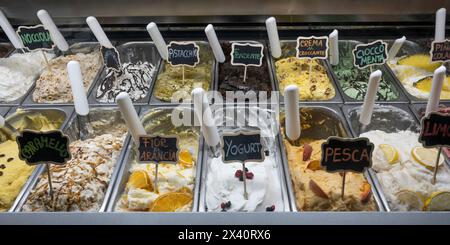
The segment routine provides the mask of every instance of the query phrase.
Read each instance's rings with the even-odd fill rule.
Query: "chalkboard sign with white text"
[[[236,134],[234,133],[225,134],[221,136],[222,144],[222,155],[224,163],[239,162],[243,163],[251,161],[254,162],[259,162],[264,160],[264,151],[262,148],[260,132],[245,133],[241,132]]]
[[[354,66],[360,69],[373,65],[381,65],[385,63],[387,59],[387,43],[381,40],[379,40],[366,44],[358,44],[353,50]]]
[[[167,46],[168,50],[168,62],[173,66],[177,66],[182,65],[186,66],[195,67],[200,61],[199,55],[200,47],[194,42],[169,42],[171,43]]]
[[[252,44],[254,43],[232,43],[232,50],[230,55],[231,57],[231,64],[233,65],[250,66],[254,66],[258,67],[262,65],[262,58],[264,57],[263,50],[264,49],[263,45],[258,43]]]
[[[328,55],[328,37],[326,36],[322,36],[318,37],[314,36],[309,36],[311,37],[298,37],[297,40],[296,53],[296,57],[300,59],[304,58],[315,59],[327,59]]]

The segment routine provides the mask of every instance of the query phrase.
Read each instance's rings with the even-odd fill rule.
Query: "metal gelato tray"
[[[378,178],[375,171],[371,168],[370,170],[369,168],[369,173],[375,185],[382,202],[386,209],[386,211],[391,212],[392,210],[391,208]],[[356,108],[361,107],[361,105],[344,105],[342,108],[343,114],[346,115],[346,119],[352,134],[354,137],[358,137],[360,133],[361,128],[355,129],[352,125],[352,123],[350,117],[349,119],[350,113],[350,112]],[[384,106],[391,106],[399,109],[407,113],[414,122],[414,124],[419,131],[419,125],[417,119],[413,114],[411,110],[410,109],[408,104],[402,104],[382,103],[379,105]]]
[[[219,134],[223,134],[223,131],[232,132],[238,132],[242,130],[245,132],[249,132],[256,129],[260,129],[262,141],[265,140],[260,126],[252,126],[252,120],[248,111],[254,109],[258,111],[258,115],[264,114],[272,116],[273,123],[268,125],[271,127],[263,130],[269,133],[274,133],[273,138],[273,145],[267,147],[273,150],[274,161],[277,163],[277,173],[279,180],[280,189],[282,202],[283,204],[281,208],[276,206],[275,208],[275,212],[289,212],[292,210],[290,206],[290,200],[286,183],[286,179],[284,166],[282,163],[282,157],[278,137],[278,131],[279,129],[277,119],[277,111],[273,110],[263,110],[256,106],[242,104],[235,107],[227,105],[217,107],[214,111],[216,124],[219,130]],[[201,212],[207,212],[208,210],[206,199],[207,197],[207,179],[209,171],[210,160],[214,158],[211,148],[205,143],[203,150],[203,167],[201,177],[201,184],[199,210]],[[230,108],[236,119],[230,118],[227,119],[220,125],[220,117],[225,113],[228,117]],[[242,122],[244,126],[239,126],[240,124],[231,127],[227,125],[230,120],[238,120],[238,123]],[[263,200],[257,207],[262,204]],[[241,121],[243,117],[245,121]],[[254,124],[257,121],[253,121]],[[270,142],[270,139],[266,141]]]
[[[290,57],[296,57],[295,49],[296,45],[296,40],[284,40],[280,41],[282,52],[282,55],[278,58],[273,58],[269,51],[271,63],[270,62],[273,75],[273,79],[275,84],[275,90],[280,92],[280,103],[284,104],[284,91],[280,91],[280,87],[279,82],[277,78],[277,73],[275,64],[278,60]],[[328,65],[328,60],[318,60],[323,65],[326,70],[327,75],[331,84],[335,91],[335,96],[328,100],[299,100],[300,103],[343,103],[342,97],[338,88],[337,84],[335,83]],[[304,89],[303,87],[298,89]]]
[[[166,61],[161,59],[160,64],[157,70],[157,74],[155,74],[155,77],[154,81],[152,85],[152,91],[150,100],[150,104],[160,105],[177,104],[181,104],[179,103],[173,103],[170,101],[164,101],[160,99],[155,95],[155,91],[157,88],[158,83],[160,78],[160,75],[164,72],[165,68],[165,66],[170,66],[170,64]],[[209,85],[209,89],[207,90],[212,91],[214,88],[214,75],[218,65],[213,54],[208,42],[204,41],[201,41],[195,40],[192,42],[195,42],[200,48],[200,53],[202,53],[201,49],[209,49],[209,52],[211,56],[212,61],[211,72],[211,79]],[[176,39],[178,40],[169,40],[172,41],[179,41],[181,42],[186,41],[186,42],[191,40],[180,40]],[[189,91],[189,95],[188,98],[191,99],[191,95]],[[199,55],[200,57],[200,62],[202,62],[201,55]],[[164,84],[159,85],[164,87]],[[178,91],[173,91],[176,92]]]
[[[68,51],[64,53],[58,50],[56,58],[63,56],[70,55],[78,53],[82,53],[87,54],[96,51],[100,52],[100,47],[99,43],[95,42],[80,42],[70,46]],[[73,102],[49,102],[41,103],[35,102],[33,98],[33,94],[36,89],[36,81],[39,79],[40,75],[35,79],[35,82],[22,103],[25,106],[42,106],[46,105],[53,106],[68,106],[73,105]],[[91,93],[93,86],[98,78],[102,72],[103,68],[103,64],[101,58],[101,54],[99,60],[100,66],[89,87],[86,94],[87,96]]]
[[[275,85],[274,76],[268,50],[268,46],[266,42],[262,40],[222,40],[221,43],[232,43],[234,42],[239,43],[243,43],[262,44],[264,48],[263,53],[264,57],[263,58],[265,62],[267,62],[268,75],[270,80],[268,82],[271,88],[271,92],[277,90]],[[216,69],[214,72],[214,79],[213,77],[214,82],[213,89],[217,92],[217,96],[222,94],[219,92],[220,78],[220,68],[221,64],[217,63]],[[239,103],[237,104],[245,103],[246,97],[242,98],[241,97],[237,98],[232,102],[227,102],[225,97],[222,97],[222,102],[225,103]],[[255,98],[256,101],[251,101],[247,97],[248,103],[252,104],[259,103],[259,97]],[[261,100],[261,103],[270,103],[270,98],[268,94],[267,102]],[[242,90],[235,90],[232,92],[237,92]],[[217,102],[216,102],[218,104],[222,104]],[[254,91],[257,92],[259,91]]]
[[[408,103],[409,101],[406,96],[403,92],[403,90],[399,84],[394,80],[385,66],[378,66],[375,68],[373,68],[373,71],[380,69],[383,74],[382,79],[384,79],[388,84],[392,86],[393,92],[397,94],[397,98],[393,100],[377,100],[377,102],[400,103]],[[333,79],[339,90],[342,96],[345,103],[363,103],[364,99],[358,100],[347,95],[341,85],[339,81],[338,77],[334,71],[333,66],[328,62],[326,62],[327,67],[331,74]],[[359,44],[363,44],[363,41],[349,40],[340,40],[339,43],[350,43],[353,47]],[[369,78],[367,76],[367,84]],[[359,68],[354,68],[357,69]],[[368,69],[370,68],[365,68]]]
[[[15,113],[19,108],[14,106],[9,112],[7,118],[6,116],[6,121],[14,125],[15,122],[19,122],[25,116],[35,113],[40,113],[46,117],[50,119],[56,120],[62,118],[62,123],[60,128],[64,128],[68,121],[73,111],[73,107],[66,107],[56,108],[52,107],[46,108],[28,108],[22,109],[22,113]],[[38,165],[34,169],[21,189],[14,202],[10,208],[8,212],[13,212],[18,206],[20,201],[27,191],[29,187],[33,182],[38,175],[41,170],[42,166]]]
[[[154,43],[145,41],[146,42],[129,42],[116,46],[120,56],[120,60],[122,64],[129,63],[134,64],[138,62],[148,62],[154,66],[154,71],[153,75],[149,81],[147,81],[150,85],[145,97],[136,101],[133,101],[133,104],[142,105],[148,104],[158,73],[159,68],[161,64],[161,58]],[[105,68],[97,78],[95,83],[93,89],[88,98],[90,104],[104,105],[111,104],[115,104],[115,102],[102,102],[97,99],[97,92],[102,82],[105,78],[109,69]]]
[[[129,171],[136,157],[136,147],[134,142],[130,139],[130,143],[127,149],[122,164],[118,172],[114,188],[110,196],[106,211],[109,212],[121,212],[123,210],[118,210],[117,206],[124,192],[131,173]],[[193,121],[195,116],[192,108],[185,106],[173,106],[168,105],[164,106],[151,105],[149,106],[141,107],[140,119],[145,127],[147,123],[162,115],[166,115],[176,109],[181,113],[190,112],[191,124]],[[198,208],[198,200],[200,185],[200,175],[202,167],[202,158],[203,138],[199,127],[188,127],[186,128],[194,129],[199,135],[198,140],[199,146],[198,144],[197,160],[195,170],[195,176],[193,194],[192,212],[197,212]],[[170,130],[172,129],[171,125],[167,125],[172,122],[170,122],[159,125],[155,125],[159,129],[166,130]]]
[[[99,107],[91,107],[90,112],[87,117],[89,123],[107,118],[116,124],[125,124],[121,114],[117,107],[105,106]],[[122,147],[118,156],[106,190],[100,207],[99,212],[105,211],[108,199],[117,177],[118,170],[120,169],[130,137],[127,131]],[[29,185],[25,192],[24,192],[14,210],[14,212],[22,212],[22,208],[29,196],[36,187],[40,179],[40,175],[46,174],[46,166],[42,165],[35,174],[34,178]],[[68,135],[71,142],[80,139],[80,122],[75,111],[72,116],[65,126],[63,132]],[[104,133],[108,133],[108,128],[101,128],[91,130],[87,136],[87,139],[94,137],[91,134],[97,130]],[[103,127],[107,127],[109,125],[103,125]]]
[[[344,116],[341,113],[339,105],[329,104],[300,104],[300,111],[308,112],[309,111],[314,113],[321,117],[322,123],[326,122],[326,118],[329,118],[328,126],[335,127],[327,130],[325,125],[316,127],[315,129],[306,129],[302,130],[300,139],[305,138],[321,139],[326,140],[329,136],[351,137],[350,130],[348,126],[345,122]],[[284,144],[284,107],[280,117],[280,130],[279,141],[281,148],[285,173],[289,195],[291,202],[292,211],[311,212],[309,211],[302,211],[297,207],[296,198],[292,181],[292,177],[289,168],[286,148]],[[370,176],[369,172],[367,170],[363,173],[366,180],[371,186],[372,197],[379,211],[385,211],[382,199],[378,194],[377,187]],[[362,212],[358,210],[348,210],[352,212]]]
[[[23,103],[29,95],[34,89],[36,80],[40,77],[40,73],[46,68],[44,67],[39,73],[39,74],[31,80],[33,81],[31,84],[26,90],[26,92],[19,98],[15,100],[7,102],[1,102],[2,104],[14,106],[18,106],[23,104]],[[17,49],[7,54],[9,55],[4,57],[9,57],[17,53],[27,53],[23,50],[17,50]],[[60,53],[56,47],[49,53],[51,53],[55,54],[55,57],[53,59],[59,56],[61,54]],[[40,51],[30,51],[33,52],[39,52],[43,53]],[[44,59],[43,55],[42,58],[43,59]],[[51,60],[50,58],[49,62]]]
[[[432,39],[414,39],[412,40],[406,40],[396,56],[397,57],[407,56],[417,54],[424,54],[429,55],[430,47]],[[386,70],[402,89],[404,93],[411,102],[412,103],[426,103],[428,99],[420,98],[413,95],[406,89],[390,66],[387,64],[384,65]],[[388,43],[388,47],[395,41],[393,40],[384,40]],[[441,100],[441,102],[450,102],[450,98],[446,100]],[[448,70],[448,65],[446,65],[447,69],[447,77],[450,73]]]

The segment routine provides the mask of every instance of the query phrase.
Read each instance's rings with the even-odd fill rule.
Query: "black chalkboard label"
[[[19,149],[19,158],[24,161],[29,165],[34,165],[48,163],[59,165],[65,164],[71,157],[69,146],[69,138],[59,130],[55,130],[44,132],[29,130],[24,130],[21,135],[16,137]]]
[[[120,71],[122,68],[120,57],[119,53],[115,47],[111,48],[107,48],[103,46],[101,46],[101,52],[103,59],[104,64],[107,68],[117,70],[115,71]]]
[[[419,139],[423,146],[428,148],[435,147],[450,147],[450,115],[436,112],[432,112],[426,117],[422,118],[421,123],[421,129]]]
[[[249,162],[260,162],[264,160],[264,151],[262,148],[260,132],[255,132],[247,133],[241,132],[236,134],[232,133],[222,135],[221,139],[222,141],[222,152],[223,162],[226,163],[236,162],[237,161],[242,163]]]
[[[201,48],[194,42],[176,42],[172,41],[167,47],[168,51],[168,62],[173,66],[181,66],[179,65],[194,67],[200,62],[199,53]]]
[[[445,62],[449,60],[450,60],[450,40],[446,39],[445,41],[441,42],[432,42],[431,51],[430,50],[431,61],[434,62]]]
[[[28,51],[37,50],[51,50],[54,48],[54,44],[51,38],[50,32],[43,27],[43,25],[39,25],[35,26],[19,26],[16,33],[20,38],[24,46]]]
[[[375,65],[381,65],[385,63],[387,59],[387,43],[381,40],[379,40],[366,44],[358,44],[353,51],[354,64],[357,68],[362,69],[368,66]]]
[[[264,56],[263,52],[264,48],[262,44],[258,43],[238,43],[234,42],[232,45],[232,50],[230,54],[231,58],[231,65],[250,66],[254,66],[258,67],[262,65],[262,60]]]
[[[138,161],[142,163],[178,163],[178,138],[175,136],[153,136],[145,135],[139,137],[138,156]]]
[[[374,146],[366,137],[354,138],[342,138],[333,136],[328,138],[326,142],[322,144],[322,154],[321,165],[327,172],[343,172],[350,171],[359,173],[363,172],[366,168],[370,168],[372,165],[372,154]]]
[[[306,58],[313,59],[327,59],[328,55],[328,37],[326,36],[322,36],[318,37],[314,36],[309,36],[311,37],[298,37],[297,40],[296,53],[296,57],[300,59]]]

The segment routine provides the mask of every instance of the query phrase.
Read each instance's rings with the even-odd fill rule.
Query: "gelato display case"
[[[450,224],[450,150],[444,148],[438,162],[436,185],[432,183],[435,166],[430,159],[439,155],[437,148],[424,148],[419,141],[420,124],[431,92],[433,72],[442,65],[447,68],[441,92],[439,113],[450,114],[450,79],[448,63],[431,63],[429,52],[434,39],[436,10],[442,7],[450,9],[449,1],[431,0],[424,4],[419,0],[399,1],[371,0],[362,5],[355,0],[337,1],[295,1],[283,0],[207,2],[203,0],[175,1],[109,1],[107,9],[102,1],[55,1],[20,0],[1,3],[0,9],[15,30],[22,26],[41,25],[36,11],[46,9],[69,48],[63,52],[54,29],[48,30],[55,45],[46,51],[15,47],[8,37],[7,27],[0,30],[0,114],[7,122],[0,129],[0,224],[173,224],[182,225],[247,224],[251,225],[336,224]],[[366,137],[374,146],[372,166],[361,172],[330,173],[321,165],[323,145],[332,136],[347,138]],[[69,138],[70,159],[63,165],[50,164],[28,165],[19,158],[19,147],[15,139],[26,129],[43,132],[59,129]],[[136,130],[145,135],[177,136],[178,144],[175,163],[139,163]],[[223,136],[261,132],[264,161],[229,162],[222,159]],[[396,55],[373,67],[357,68],[352,54],[357,45],[382,40],[390,48],[403,35],[406,39]],[[203,89],[208,99],[201,102],[211,106],[218,142],[214,148],[207,144],[211,134],[205,126],[199,126],[192,93]],[[285,120],[289,105],[283,94],[292,84],[298,87],[298,97],[300,137],[294,141],[287,138]],[[328,37],[326,59],[297,58],[297,37]],[[359,121],[372,72],[378,69],[382,71],[370,123],[363,127]],[[262,45],[261,65],[236,64],[232,54],[233,44]],[[176,55],[199,57],[195,65],[173,65],[163,52],[172,41],[180,43],[194,43],[194,55],[185,50]],[[87,105],[80,104],[67,67],[68,61],[78,61],[81,69],[81,90],[87,96]],[[130,124],[117,96],[123,92],[127,93],[137,114],[134,118],[139,126]],[[96,16],[104,36],[89,24],[88,16]],[[255,59],[253,51],[246,50],[240,58]],[[335,29],[339,34],[335,46],[329,45],[334,39],[329,36]],[[233,92],[235,101],[217,98]],[[276,19],[275,34],[268,20],[272,15]],[[117,50],[117,55],[109,60],[106,53]],[[177,116],[189,124],[175,124]],[[256,92],[256,101],[248,96],[247,92]],[[214,36],[205,29],[211,23]],[[388,11],[402,8],[401,14]],[[257,92],[267,92],[267,99]],[[87,115],[80,116],[88,106]],[[342,193],[342,181],[347,187]],[[254,115],[260,120],[249,120]]]

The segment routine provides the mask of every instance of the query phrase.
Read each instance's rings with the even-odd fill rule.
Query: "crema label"
[[[169,137],[157,136],[140,136],[139,139],[138,154],[138,158],[139,162],[144,163],[178,163],[178,138],[174,136]]]
[[[44,132],[28,130],[24,130],[21,135],[16,138],[19,148],[19,158],[24,161],[29,165],[34,165],[47,163],[51,163],[59,165],[65,164],[71,157],[69,149],[69,138],[65,135],[59,130],[56,130]]]
[[[370,168],[372,164],[372,154],[374,146],[368,139],[363,137],[359,138],[342,138],[333,136],[328,138],[326,142],[322,144],[322,154],[321,165],[327,172],[344,172],[348,171],[359,172],[363,172],[366,168]]]
[[[35,26],[20,26],[17,31],[17,33],[21,40],[24,46],[28,51],[37,50],[52,50],[54,46],[51,36],[49,31],[44,28],[43,25],[39,25]]]
[[[387,59],[387,43],[380,40],[379,40],[366,44],[358,44],[353,51],[354,62],[354,66],[358,67],[360,69],[370,66],[375,65],[381,65],[385,63]]]
[[[304,58],[315,59],[327,59],[328,55],[328,37],[326,36],[322,36],[318,37],[314,36],[309,36],[311,37],[298,37],[297,40],[296,53],[296,57],[300,59]]]
[[[255,132],[247,133],[239,132],[241,133],[234,134],[234,133],[222,135],[222,152],[223,162],[228,163],[235,162],[239,162],[243,163],[251,161],[254,162],[259,162],[264,160],[264,152],[263,147],[261,143],[261,139],[260,132]]]

